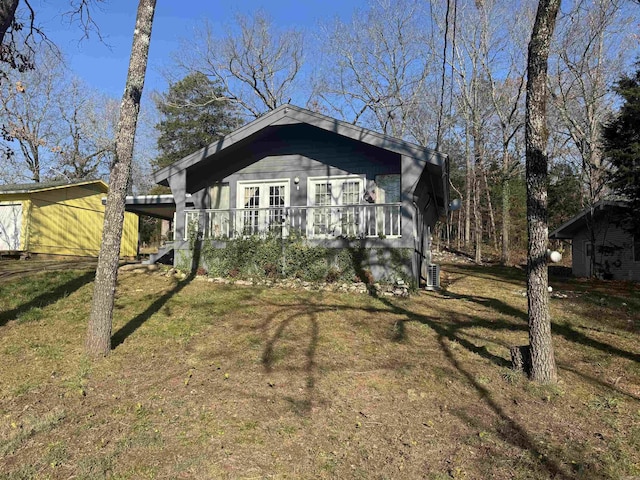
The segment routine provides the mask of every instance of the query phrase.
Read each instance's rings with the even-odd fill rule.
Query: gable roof
[[[76,182],[62,181],[55,181],[19,184],[12,184],[0,185],[0,195],[5,194],[10,194],[33,193],[44,191],[67,188],[88,185],[96,185],[106,193],[108,190],[108,186],[103,180],[81,180]]]
[[[549,239],[572,239],[577,232],[587,227],[587,220],[592,216],[601,216],[615,208],[623,207],[625,203],[621,201],[607,200],[600,200],[591,207],[587,208],[566,222],[549,234]]]
[[[445,154],[419,146],[415,144],[332,118],[322,114],[288,104],[284,104],[234,131],[223,138],[153,173],[152,178],[154,182],[166,185],[169,177],[194,165],[246,139],[268,127],[297,124],[307,124],[335,134],[392,152],[420,159],[427,163],[440,167],[445,166],[447,157]]]

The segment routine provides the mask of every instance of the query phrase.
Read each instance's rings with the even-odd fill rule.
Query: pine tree
[[[156,168],[162,168],[208,145],[234,130],[240,125],[241,121],[231,103],[224,98],[222,88],[202,73],[197,72],[190,74],[170,87],[168,93],[156,97],[156,106],[164,118],[156,125],[159,135],[157,143],[159,154],[153,163]]]
[[[637,70],[633,76],[622,76],[613,90],[623,99],[623,103],[617,116],[604,127],[603,131],[605,155],[610,162],[612,167],[608,180],[609,185],[614,193],[624,199],[627,203],[621,218],[623,226],[637,237],[640,237],[640,219],[637,214],[640,209],[640,62],[637,62]]]

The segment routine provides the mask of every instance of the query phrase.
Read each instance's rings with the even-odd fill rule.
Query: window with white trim
[[[364,189],[365,181],[362,177],[355,175],[351,176],[329,177],[309,177],[308,182],[308,205],[313,207],[308,217],[311,221],[308,226],[310,235],[317,236],[336,236],[340,235],[349,236],[357,235],[360,231],[359,219],[360,215],[359,207]]]

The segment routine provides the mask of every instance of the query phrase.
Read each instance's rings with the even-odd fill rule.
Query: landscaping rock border
[[[396,297],[409,297],[409,286],[402,280],[398,280],[392,284],[383,284],[379,283],[367,284],[360,282],[348,283],[344,282],[328,283],[325,282],[319,283],[304,281],[299,279],[279,279],[275,280],[267,279],[233,279],[229,278],[197,276],[196,279],[200,279],[205,280],[211,283],[239,285],[242,286],[255,286],[272,287],[310,291],[323,291],[347,293],[370,294],[377,296]]]
[[[403,279],[398,279],[393,283],[380,283],[368,284],[361,282],[337,282],[333,283],[321,282],[310,282],[297,279],[240,279],[217,277],[209,277],[205,275],[195,275],[196,280],[219,284],[243,286],[251,286],[272,287],[310,291],[322,291],[348,293],[367,294],[383,297],[398,297],[405,298],[410,295],[410,288]],[[184,272],[173,267],[166,269],[153,265],[136,264],[121,267],[121,270],[133,273],[141,273],[145,272],[158,274],[168,277],[172,277],[180,281],[186,279],[188,275]]]

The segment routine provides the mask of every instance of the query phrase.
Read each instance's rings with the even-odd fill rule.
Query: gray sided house
[[[419,280],[422,265],[429,263],[430,236],[436,221],[447,212],[449,199],[448,158],[441,153],[291,105],[283,105],[233,132],[222,139],[154,173],[153,178],[156,183],[171,187],[175,208],[173,242],[167,247],[174,250],[176,264],[193,246],[189,232],[198,231],[203,240],[223,248],[226,240],[241,237],[272,234],[287,236],[296,235],[308,243],[336,249],[357,247],[368,252],[367,267],[376,279],[389,278],[388,259],[391,251],[404,250],[402,270],[411,278]]]
[[[605,279],[640,281],[640,239],[636,239],[620,225],[619,213],[623,203],[612,201],[600,201],[591,208],[585,210],[562,225],[550,234],[549,239],[562,239],[571,240],[572,256],[572,273],[578,277],[589,277],[594,276]]]

